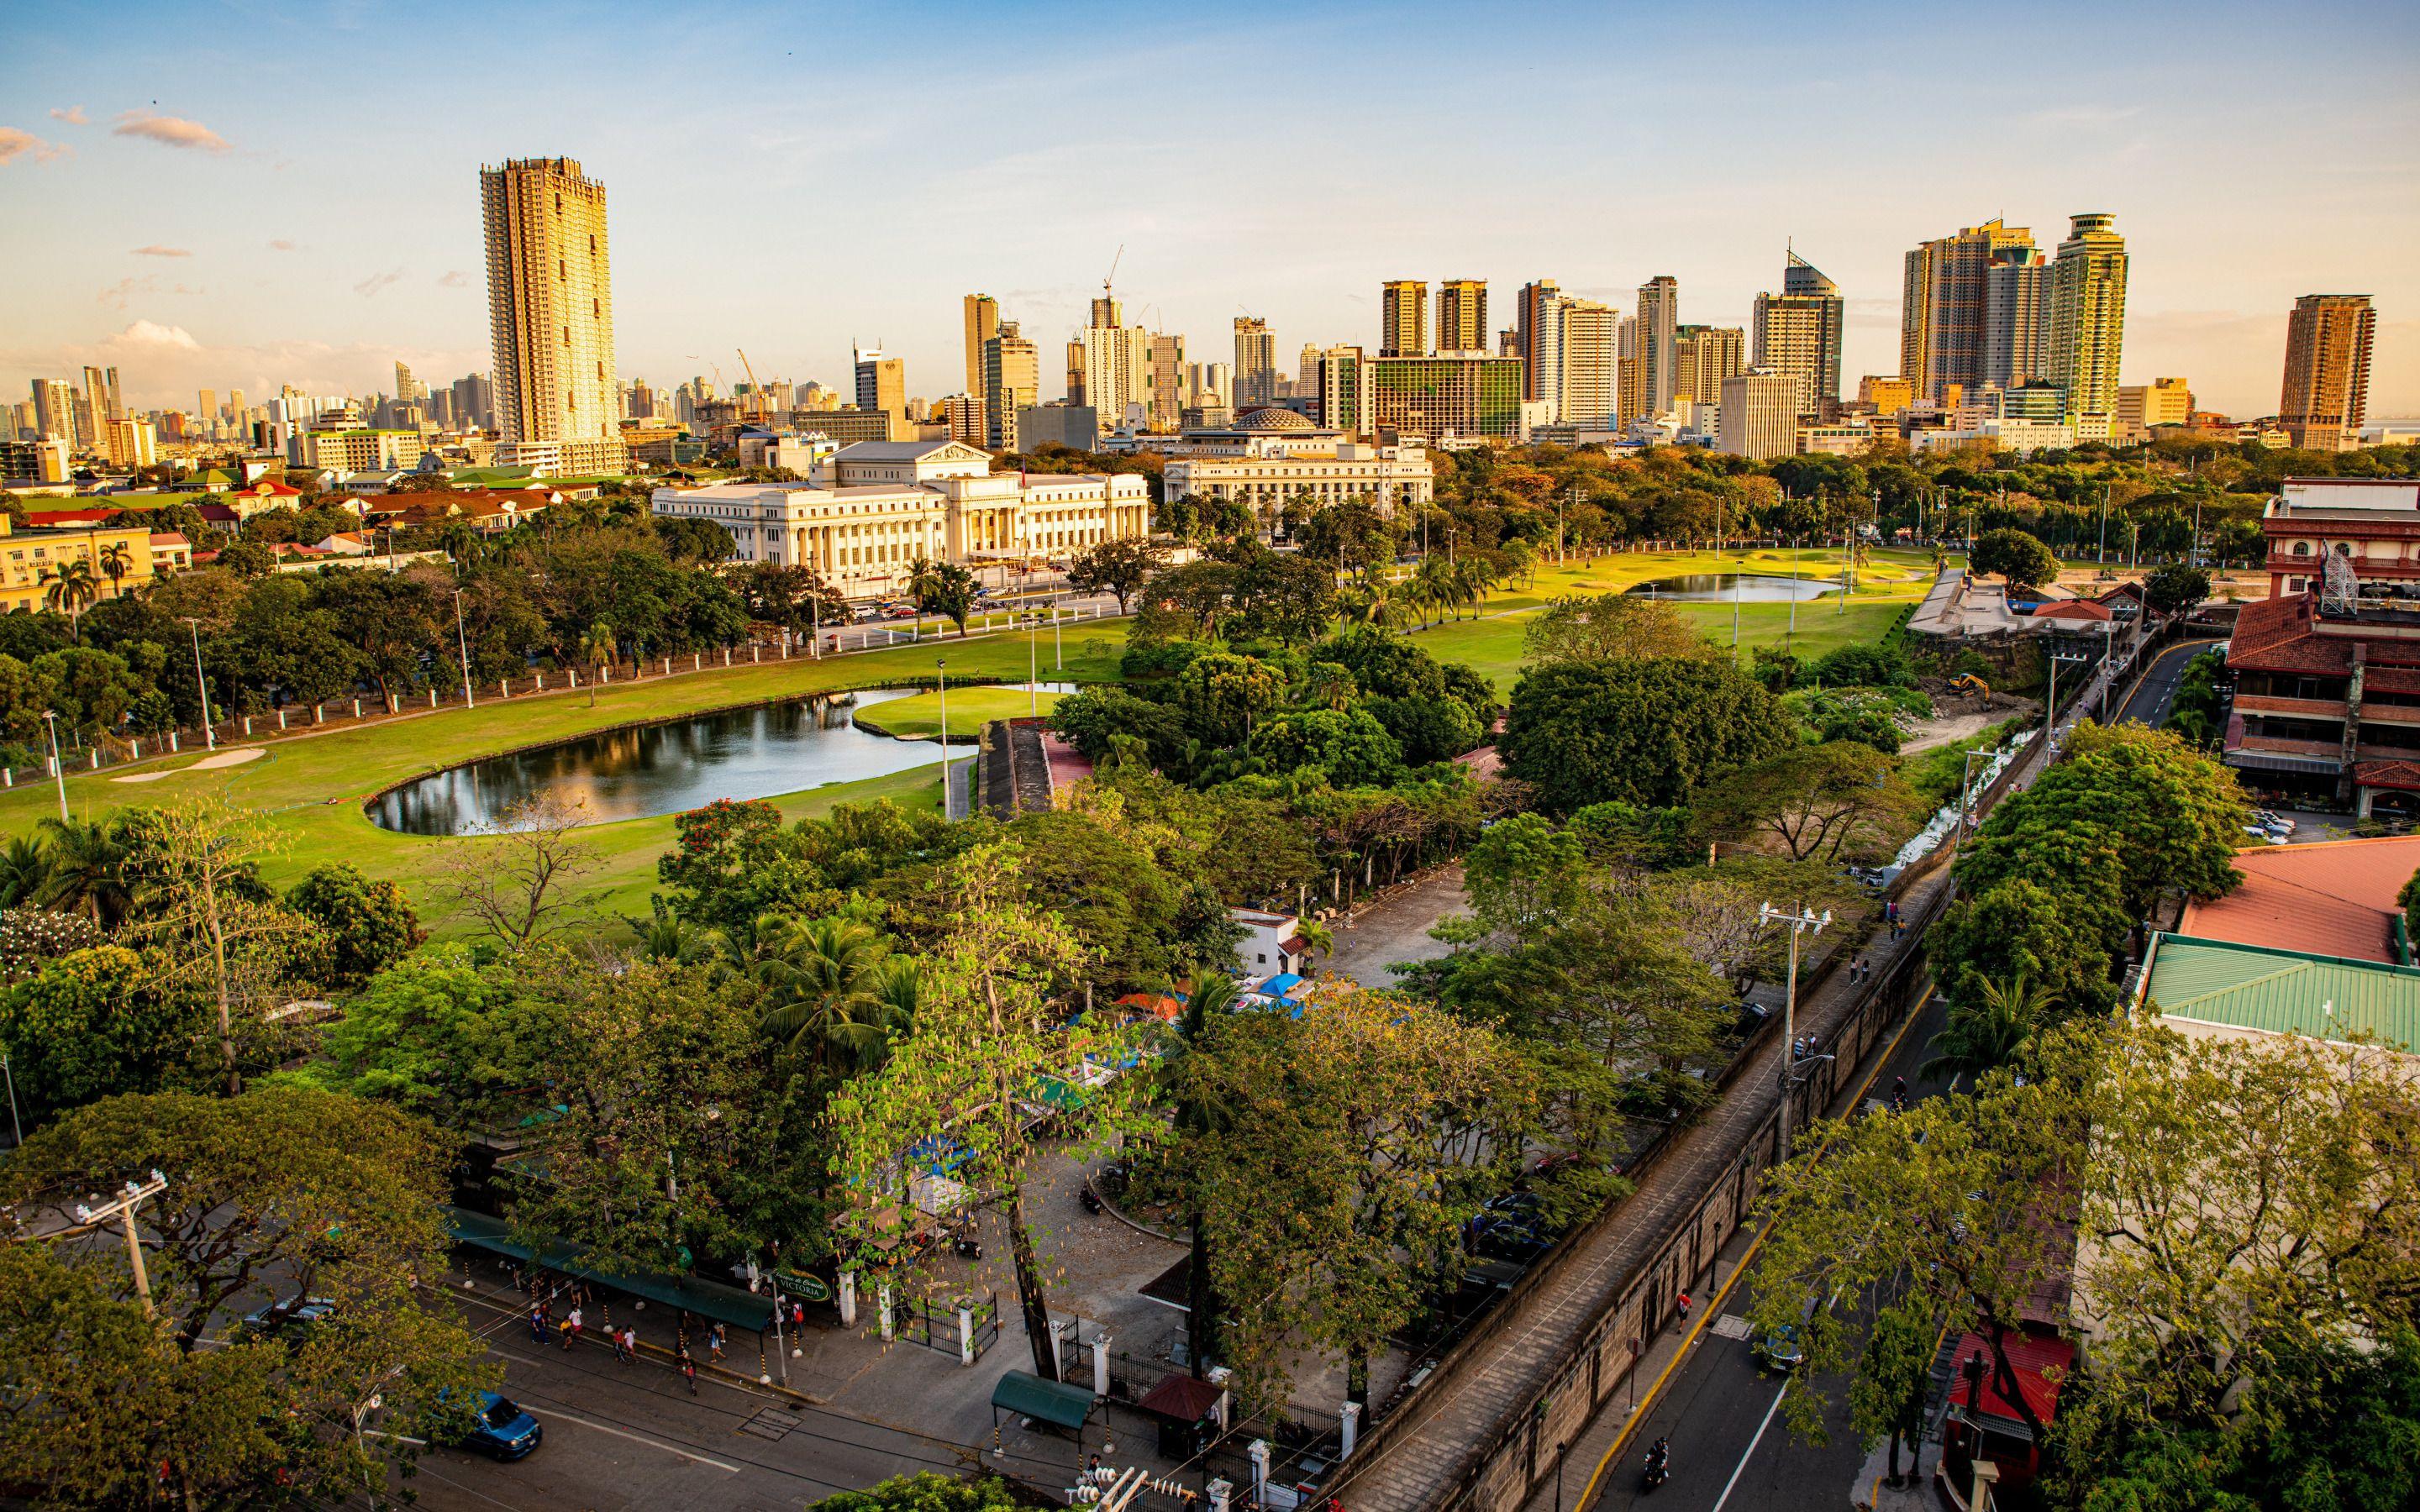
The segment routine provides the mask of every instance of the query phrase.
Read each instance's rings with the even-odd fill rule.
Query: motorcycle
[[[1097,1215],[1104,1211],[1104,1206],[1101,1200],[1088,1185],[1079,1189],[1078,1196],[1079,1203],[1088,1213]]]
[[[1668,1440],[1659,1438],[1646,1453],[1641,1489],[1652,1490],[1661,1486],[1668,1477]]]

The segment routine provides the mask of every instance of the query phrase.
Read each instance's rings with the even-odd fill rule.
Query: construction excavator
[[[1992,691],[1988,684],[1980,678],[1970,673],[1962,673],[1952,678],[1947,687],[1950,693],[1961,696],[1969,696],[1983,700],[1989,700]]]

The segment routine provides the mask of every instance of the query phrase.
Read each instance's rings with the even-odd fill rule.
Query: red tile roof
[[[2351,670],[2350,641],[2319,638],[2315,632],[2315,598],[2308,593],[2277,596],[2246,604],[2242,608],[2229,645],[2228,663],[2231,668],[2245,670],[2346,673]]]
[[[2400,910],[2396,895],[2420,866],[2420,837],[2394,837],[2250,849],[2238,855],[2233,865],[2245,880],[2236,891],[2217,900],[2188,903],[2177,928],[2180,933],[2245,945],[2395,964],[2392,926]],[[2420,788],[2420,769],[2404,763],[2366,764],[2356,776],[2374,765],[2404,767]]]
[[[2103,604],[2092,600],[2077,599],[2069,601],[2042,604],[2032,611],[2033,618],[2104,622],[2115,620],[2115,612]]]
[[[2055,1422],[2061,1387],[2073,1364],[2076,1351],[2073,1343],[2026,1333],[2009,1332],[2002,1343],[2019,1391],[2038,1420],[2048,1426]],[[1979,1355],[1984,1363],[1980,1414],[2017,1425],[2024,1422],[2023,1412],[2002,1394],[1992,1362],[1989,1342],[1979,1333],[1963,1335],[1956,1348],[1951,1374],[1950,1403],[1962,1411],[1967,1411],[1973,1388],[1965,1376],[1966,1362]],[[2049,1378],[2056,1371],[2058,1382]]]

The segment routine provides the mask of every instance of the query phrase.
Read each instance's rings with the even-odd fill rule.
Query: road
[[[1724,1310],[1701,1334],[1626,1445],[1621,1462],[1606,1470],[1594,1506],[1612,1512],[1648,1504],[1670,1512],[1796,1512],[1805,1508],[1844,1507],[1862,1498],[1867,1488],[1858,1482],[1866,1455],[1849,1430],[1838,1380],[1820,1382],[1831,1404],[1824,1416],[1831,1443],[1821,1447],[1794,1441],[1776,1405],[1782,1391],[1804,1391],[1807,1384],[1761,1369],[1739,1324],[1753,1279],[1752,1273],[1726,1297]],[[1946,1016],[1946,1006],[1935,998],[1874,1075],[1873,1090],[1886,1097],[1896,1076],[1905,1076],[1913,1097],[1937,1096],[1945,1087],[1916,1075]],[[1645,1446],[1667,1435],[1671,1443],[1672,1475],[1666,1486],[1652,1493],[1641,1492],[1639,1471]],[[1575,1497],[1590,1467],[1575,1466],[1570,1477]]]
[[[2193,657],[2215,643],[2209,640],[2195,640],[2170,647],[2157,655],[2120,711],[2117,722],[2135,721],[2157,728],[2166,719],[2185,669]]]
[[[1460,862],[1441,866],[1388,893],[1346,925],[1334,925],[1335,950],[1319,964],[1319,968],[1370,988],[1382,989],[1394,984],[1393,964],[1434,959],[1445,955],[1449,947],[1430,937],[1428,931],[1447,917],[1467,907]]]

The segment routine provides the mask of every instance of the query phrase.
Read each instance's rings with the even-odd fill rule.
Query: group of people
[[[545,1344],[551,1336],[559,1338],[566,1352],[584,1335],[584,1304],[587,1299],[587,1288],[578,1281],[548,1287],[542,1295],[516,1271],[515,1286],[531,1291],[533,1299],[527,1317],[534,1343]],[[607,1335],[618,1363],[635,1364],[640,1344],[635,1327],[627,1323],[618,1330],[608,1326]],[[696,1395],[696,1363],[688,1345],[687,1329],[683,1327],[675,1342],[675,1360],[692,1396]],[[704,1336],[712,1361],[723,1360],[728,1338],[725,1325],[717,1320],[706,1329]],[[553,1317],[554,1303],[567,1291],[570,1306],[559,1321]],[[797,1321],[803,1325],[803,1311],[800,1307]]]

